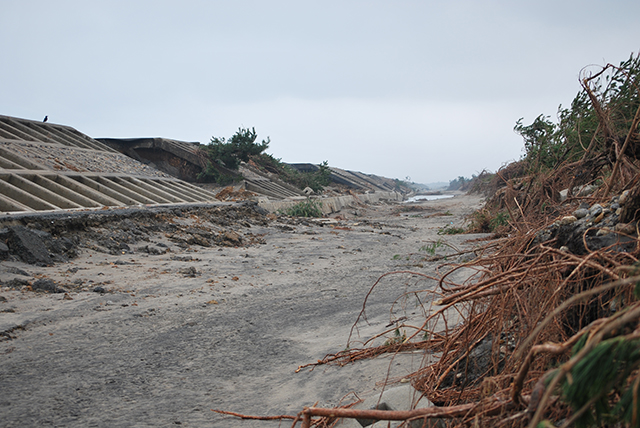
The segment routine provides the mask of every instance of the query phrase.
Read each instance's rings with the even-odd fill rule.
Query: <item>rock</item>
[[[584,197],[590,195],[596,191],[598,187],[591,185],[585,185],[583,186],[574,188],[574,195],[575,195],[579,197]]]
[[[9,248],[4,242],[0,241],[0,260],[4,260],[8,258],[9,254]]]
[[[106,289],[100,286],[97,286],[92,289],[93,293],[94,292],[103,294],[106,293]]]
[[[591,194],[597,190],[597,186],[587,185],[582,186],[577,186],[572,189],[572,195],[576,197],[583,197],[587,196]],[[559,192],[560,197],[560,201],[565,201],[568,196],[568,189],[564,189]]]
[[[192,267],[178,269],[178,273],[179,273],[185,276],[194,278],[195,277],[200,274],[196,269],[195,267],[191,266]]]
[[[570,224],[578,220],[577,219],[575,216],[565,216],[560,220],[559,224],[562,225]]]
[[[626,223],[634,221],[640,212],[640,184],[629,191],[624,191],[620,198],[620,205],[622,205],[622,210],[620,214],[620,221]]]
[[[224,232],[223,237],[224,240],[229,242],[234,245],[240,245],[242,244],[242,240],[239,234],[233,231],[228,231]]]
[[[30,277],[31,275],[25,271],[16,267],[11,266],[6,269],[6,272],[23,276],[27,276]]]
[[[626,204],[627,201],[630,193],[630,190],[625,190],[620,196],[618,202],[621,206]]]
[[[568,189],[564,189],[559,192],[560,197],[560,201],[563,202],[568,198]]]
[[[411,410],[415,408],[423,408],[432,407],[433,405],[427,398],[423,397],[421,392],[414,389],[409,383],[399,386],[395,386],[385,390],[381,395],[377,394],[365,399],[363,402],[351,407],[355,409],[377,409],[382,410],[405,411]],[[343,428],[360,428],[366,426],[373,428],[392,427],[397,427],[403,423],[403,421],[380,421],[356,419],[343,419],[337,423],[336,427]],[[440,428],[445,426],[441,420],[433,419],[424,424],[422,420],[415,420],[404,426],[408,426],[412,428],[424,427],[433,428]]]
[[[586,217],[589,213],[589,210],[584,208],[580,208],[573,212],[573,216],[579,219]]]
[[[65,262],[71,257],[76,257],[75,244],[70,240],[66,238],[55,238],[47,232],[22,226],[10,226],[0,230],[0,242],[4,243],[8,249],[8,253],[14,255],[20,260],[26,263],[40,265],[50,265],[55,262]],[[0,258],[2,253],[2,248],[0,248]]]
[[[634,234],[636,231],[636,226],[632,223],[619,223],[615,225],[614,230],[623,234],[630,235]]]
[[[19,289],[25,286],[26,286],[30,285],[28,281],[24,279],[19,278],[15,278],[6,282],[4,285],[10,288]]]
[[[53,259],[48,252],[40,234],[23,226],[10,226],[0,232],[0,238],[6,242],[11,253],[19,258],[23,262],[31,264],[50,265],[53,263]]]
[[[605,214],[606,214],[604,210],[603,209],[593,220],[593,222],[597,224],[598,223],[600,223],[604,218]]]
[[[595,217],[602,213],[603,211],[603,207],[599,204],[594,204],[589,210],[589,216],[594,217]]]
[[[66,290],[59,288],[53,280],[45,278],[40,278],[33,282],[31,286],[34,291],[40,291],[54,293],[64,293]]]

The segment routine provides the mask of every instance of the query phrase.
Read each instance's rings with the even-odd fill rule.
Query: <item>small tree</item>
[[[247,162],[250,155],[257,155],[263,152],[268,148],[270,141],[268,137],[259,144],[255,143],[257,136],[255,128],[247,129],[240,128],[228,141],[223,138],[212,137],[211,141],[207,148],[210,158],[228,169],[237,170],[241,161]]]
[[[470,181],[469,179],[464,177],[465,176],[459,176],[459,177],[449,182],[449,185],[447,190],[463,190],[465,184],[469,182]]]
[[[208,160],[207,164],[198,177],[200,179],[204,181],[212,181],[224,184],[228,183],[230,177],[226,174],[220,172],[216,166],[220,166],[230,170],[237,170],[241,161],[247,162],[250,156],[259,155],[268,148],[270,141],[268,137],[260,143],[256,143],[257,135],[254,128],[249,129],[239,128],[237,132],[228,140],[224,138],[212,137],[211,141],[205,148],[207,154]]]

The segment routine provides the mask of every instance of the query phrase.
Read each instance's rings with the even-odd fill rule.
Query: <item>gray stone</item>
[[[11,266],[6,268],[6,272],[8,273],[20,275],[25,276],[31,276],[30,274],[25,271],[21,269],[16,267]]]
[[[5,259],[9,254],[9,249],[7,245],[4,242],[0,241],[0,259]]]
[[[40,278],[33,282],[31,286],[34,291],[40,291],[54,293],[64,293],[66,290],[59,288],[53,280],[44,278]]]
[[[5,241],[12,254],[14,254],[23,261],[30,264],[35,264],[50,265],[53,261],[39,233],[23,226],[11,226],[6,229],[3,238],[6,236]]]
[[[589,214],[589,210],[584,208],[579,208],[573,212],[573,216],[574,216],[578,219],[584,218],[585,217]]]
[[[577,218],[574,216],[564,216],[559,222],[560,225],[564,225],[573,223],[573,222],[577,221]]]
[[[574,194],[579,197],[583,197],[587,196],[591,194],[597,190],[597,187],[592,185],[585,185],[581,187],[574,188]]]
[[[386,389],[381,395],[377,394],[366,399],[352,408],[357,409],[372,409],[402,411],[408,411],[417,408],[425,408],[434,406],[426,397],[423,397],[421,392],[414,388],[408,383]],[[380,421],[348,419],[343,419],[335,426],[342,428],[357,428],[366,427],[378,428],[390,426],[395,427],[401,425],[403,421]],[[441,420],[429,420],[424,426],[428,428],[440,428],[444,426]],[[423,427],[423,420],[417,420],[411,422],[408,426],[412,428]]]
[[[620,196],[618,201],[620,205],[625,205],[629,197],[630,192],[629,190],[625,190]]]
[[[582,186],[577,186],[572,189],[572,195],[576,197],[584,197],[589,195],[593,193],[597,188],[596,186],[588,185]],[[568,197],[568,189],[564,189],[559,192],[561,201],[565,201]]]
[[[562,202],[566,200],[568,196],[568,189],[564,189],[559,192],[560,197],[560,201]]]
[[[599,204],[594,204],[589,210],[589,215],[593,217],[598,216],[603,211],[603,207]]]

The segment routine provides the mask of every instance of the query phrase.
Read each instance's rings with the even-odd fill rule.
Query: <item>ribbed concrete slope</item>
[[[5,116],[0,116],[0,213],[90,209],[144,205],[199,203],[216,201],[214,194],[161,172],[118,152],[110,147],[67,126],[39,122]]]
[[[179,178],[189,181],[194,181],[208,161],[205,154],[199,154],[198,149],[203,152],[202,147],[196,143],[190,143],[164,138],[132,138],[128,139],[100,138],[99,141],[134,159],[154,164],[157,168]],[[242,163],[238,171],[227,170],[224,174],[244,178],[245,189],[276,199],[283,199],[288,197],[304,195],[301,190],[281,181],[276,177],[267,175],[248,164]]]

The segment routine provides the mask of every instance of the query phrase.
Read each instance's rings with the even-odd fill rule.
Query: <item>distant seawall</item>
[[[342,209],[350,207],[356,207],[361,204],[366,203],[373,203],[386,200],[399,201],[403,201],[403,194],[392,191],[378,191],[370,193],[320,198],[311,198],[314,200],[322,203],[322,213],[328,214],[340,211]],[[306,197],[292,197],[285,200],[275,201],[259,200],[257,205],[271,212],[276,212],[279,210],[284,210],[306,200]]]

